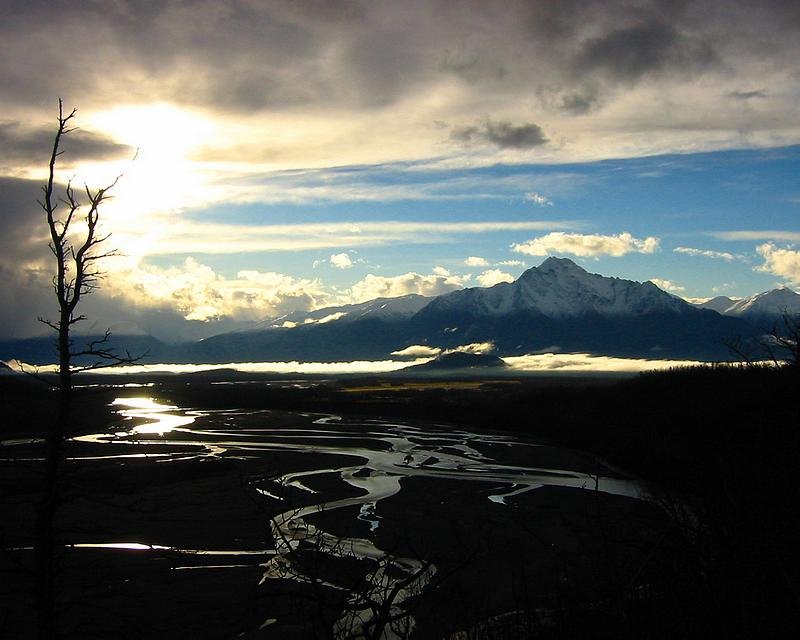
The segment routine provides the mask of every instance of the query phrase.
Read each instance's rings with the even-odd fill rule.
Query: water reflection
[[[388,611],[403,627],[398,637],[410,631],[415,623],[408,610],[412,599],[424,591],[436,573],[436,566],[422,558],[398,557],[375,545],[375,531],[384,525],[381,516],[381,502],[403,491],[402,479],[412,477],[435,481],[440,479],[473,483],[475,500],[489,500],[502,508],[522,494],[548,485],[603,492],[637,498],[643,497],[637,483],[612,473],[598,474],[574,468],[538,466],[518,461],[552,460],[537,450],[538,445],[511,435],[478,433],[462,429],[375,420],[347,421],[338,416],[284,412],[227,410],[191,412],[146,396],[114,399],[120,415],[133,423],[129,429],[75,438],[84,443],[128,445],[100,457],[94,449],[72,460],[110,459],[152,455],[166,463],[203,458],[261,460],[273,468],[279,452],[306,454],[301,470],[291,465],[279,474],[253,482],[253,486],[274,509],[269,524],[275,549],[252,551],[187,551],[196,554],[230,555],[235,562],[228,564],[214,563],[213,568],[242,566],[242,556],[251,553],[264,555],[262,582],[285,579],[307,585],[313,578],[305,574],[296,554],[303,548],[337,559],[353,559],[365,565],[364,583],[369,590],[369,606],[353,606],[334,624],[333,637],[342,637],[372,624],[376,610]],[[334,511],[342,518],[354,518],[363,533],[359,536],[339,536],[308,520],[313,516]],[[188,552],[177,547],[157,547],[140,543],[79,544],[92,548],[155,549]],[[330,589],[346,590],[333,574],[321,584]],[[577,461],[577,456],[561,455],[560,459]],[[160,447],[150,455],[148,447]]]
[[[179,410],[176,406],[162,404],[150,397],[129,397],[115,399],[111,404],[115,406],[127,407],[118,412],[127,419],[142,419],[147,422],[140,424],[131,429],[131,433],[146,434],[157,434],[162,435],[168,432],[191,424],[195,421],[195,417],[187,413],[177,415],[171,412]],[[115,435],[125,435],[124,432]]]

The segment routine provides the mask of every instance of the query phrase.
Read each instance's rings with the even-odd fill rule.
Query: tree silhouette
[[[91,339],[82,347],[76,348],[71,335],[72,327],[87,318],[78,312],[78,306],[83,296],[97,289],[103,276],[98,264],[102,259],[116,255],[115,251],[101,248],[110,236],[101,234],[98,226],[101,205],[107,201],[120,176],[104,187],[94,190],[84,184],[85,202],[81,202],[70,179],[66,184],[61,197],[55,195],[55,173],[64,137],[76,130],[70,125],[76,114],[76,109],[65,115],[62,100],[58,100],[58,124],[50,157],[47,183],[42,187],[43,197],[38,202],[45,214],[50,236],[49,246],[56,263],[53,287],[58,305],[58,320],[38,319],[55,331],[59,366],[58,373],[59,409],[56,421],[45,435],[45,474],[43,494],[37,513],[35,549],[37,570],[36,592],[39,638],[48,639],[56,636],[55,580],[57,552],[53,520],[61,502],[59,487],[64,461],[64,443],[68,436],[73,392],[72,375],[79,371],[135,362],[143,356],[119,355],[110,347],[111,332],[107,329],[102,337]],[[72,362],[79,357],[89,363],[76,366]]]
[[[783,308],[778,318],[768,327],[761,327],[762,335],[755,339],[745,340],[740,338],[727,341],[725,344],[734,355],[749,366],[758,366],[768,362],[777,367],[786,366],[792,367],[796,372],[800,366],[800,314],[792,313],[789,309]]]

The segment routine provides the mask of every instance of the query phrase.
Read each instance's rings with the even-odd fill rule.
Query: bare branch
[[[54,382],[52,377],[46,377],[39,372],[39,367],[36,365],[28,365],[18,360],[18,370],[22,373],[36,380],[45,384],[52,389],[57,389],[58,385]],[[28,366],[32,367],[32,369],[25,368]]]
[[[767,360],[777,367],[788,366],[800,367],[800,314],[792,314],[787,308],[781,310],[779,318],[769,327],[761,327],[762,333],[760,338],[748,341],[739,339],[727,341],[726,345],[737,358],[748,366],[757,366]]]
[[[48,320],[38,316],[37,320],[42,323],[46,325],[52,329],[56,331],[58,331],[58,325]]]

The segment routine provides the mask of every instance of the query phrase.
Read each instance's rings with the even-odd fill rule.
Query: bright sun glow
[[[123,175],[106,209],[104,219],[119,241],[124,240],[124,252],[130,256],[144,255],[146,247],[159,240],[169,222],[170,214],[176,210],[196,203],[204,191],[205,176],[201,166],[192,160],[192,154],[211,140],[216,130],[214,123],[203,115],[166,104],[153,104],[145,106],[123,106],[89,116],[88,128],[104,133],[117,142],[126,144],[137,150],[136,155],[117,163],[99,162],[82,164],[78,169],[79,180],[93,186],[106,184],[117,175]]]

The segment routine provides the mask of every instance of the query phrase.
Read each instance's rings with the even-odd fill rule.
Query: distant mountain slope
[[[695,303],[695,306],[699,308],[712,310],[717,312],[723,314],[739,300],[724,296],[717,296],[701,303]]]
[[[752,328],[741,320],[723,317],[713,311],[701,310],[663,291],[651,282],[641,283],[589,273],[568,259],[548,258],[540,266],[526,270],[516,282],[499,284],[487,289],[480,288],[464,289],[437,298],[419,312],[412,320],[417,341],[426,338],[430,344],[447,348],[466,343],[493,341],[500,355],[513,355],[542,350],[581,351],[627,356],[720,358],[730,356],[724,341],[732,338],[752,336]]]
[[[500,357],[489,354],[477,354],[458,351],[442,354],[430,361],[425,363],[408,367],[402,370],[402,372],[445,371],[461,370],[465,369],[482,370],[489,369],[498,370],[508,368],[508,366]]]
[[[713,309],[725,315],[741,318],[761,328],[774,324],[786,311],[791,315],[800,315],[800,295],[789,288],[782,287],[737,300],[733,300],[723,296],[718,297],[695,306],[707,309]]]
[[[590,273],[566,258],[548,258],[539,266],[527,270],[514,282],[460,290],[433,299],[415,295],[378,299],[362,303],[293,314],[261,323],[256,329],[225,333],[192,343],[169,346],[145,336],[126,337],[126,346],[132,353],[149,352],[149,362],[216,363],[254,361],[339,361],[391,359],[391,354],[416,344],[446,350],[473,343],[493,343],[496,356],[519,355],[543,351],[583,352],[630,357],[712,359],[731,357],[725,341],[755,337],[760,329],[742,319],[699,308],[665,292],[651,282],[642,283]],[[52,362],[52,344],[44,339],[0,346],[0,359],[16,358],[30,362]],[[762,308],[764,300],[760,298],[751,308]]]
[[[252,361],[289,361],[294,360],[328,362],[339,361],[391,359],[390,353],[405,345],[403,340],[405,321],[393,322],[369,317],[349,322],[333,321],[324,323],[302,324],[290,327],[221,334],[192,344],[182,345],[174,351],[174,362],[216,363]]]
[[[489,288],[469,288],[443,295],[431,302],[422,313],[433,315],[455,311],[472,314],[477,317],[497,317],[520,313],[535,313],[552,319],[571,318],[593,314],[609,317],[628,316],[656,311],[679,313],[689,308],[687,303],[663,291],[651,282],[641,283],[589,273],[569,259],[550,257],[539,266],[527,270],[515,282],[499,284]]]
[[[724,358],[730,356],[724,341],[753,334],[753,329],[743,321],[696,308],[653,285],[588,273],[569,259],[549,258],[539,266],[525,271],[516,282],[460,290],[429,300],[416,295],[326,309],[304,315],[297,314],[273,322],[265,330],[223,334],[188,346],[180,358],[195,362],[222,362],[240,360],[330,360],[383,359],[410,345],[427,345],[446,349],[477,342],[493,342],[498,355],[517,355],[541,350],[586,351],[592,353],[638,357]]]
[[[430,302],[433,298],[416,294],[410,294],[405,296],[390,298],[383,297],[361,303],[322,308],[309,312],[299,311],[265,321],[248,330],[258,330],[268,328],[292,328],[298,325],[339,321],[350,322],[369,318],[387,321],[393,321],[409,318]]]
[[[752,296],[738,301],[725,311],[726,314],[747,318],[757,318],[781,315],[785,311],[791,314],[800,314],[800,295],[787,288],[779,288]]]
[[[0,341],[0,360],[8,360],[15,359],[30,364],[41,365],[54,363],[58,361],[53,335],[19,340]],[[128,351],[133,357],[144,356],[141,363],[170,361],[172,357],[172,348],[168,345],[151,336],[143,335],[112,335],[106,346],[112,349],[118,354],[124,356]],[[85,336],[77,335],[73,339],[76,350],[93,340],[99,339],[103,336]],[[74,364],[87,364],[95,360],[86,357],[74,359]]]

